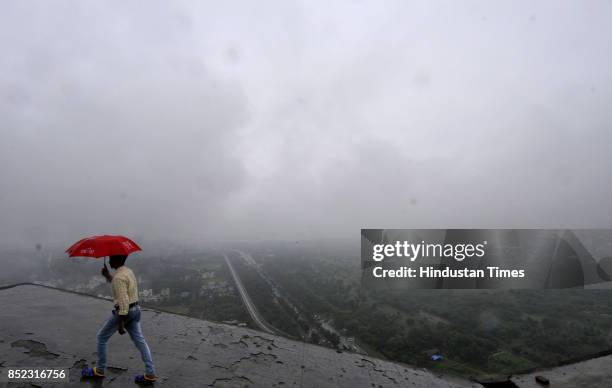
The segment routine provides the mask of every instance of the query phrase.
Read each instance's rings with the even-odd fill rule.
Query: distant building
[[[169,298],[170,296],[170,289],[168,288],[163,288],[160,293],[160,296],[165,299]]]
[[[151,301],[157,301],[161,298],[159,296],[154,294],[152,289],[144,289],[139,292],[139,297],[142,301],[146,302]]]

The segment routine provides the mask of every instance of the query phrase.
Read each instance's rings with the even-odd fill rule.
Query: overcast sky
[[[0,10],[0,243],[33,242],[71,242],[90,234],[125,234],[142,238],[168,237],[175,240],[357,238],[360,228],[533,227],[612,227],[612,1],[375,1],[325,2],[311,1],[203,2],[2,1]]]

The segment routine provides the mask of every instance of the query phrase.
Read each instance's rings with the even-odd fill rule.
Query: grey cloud
[[[91,233],[122,233],[154,239],[163,236],[178,240],[357,237],[359,228],[538,227],[612,227],[611,114],[607,105],[612,96],[611,58],[609,45],[611,6],[605,3],[548,2],[460,3],[348,2],[325,7],[310,2],[216,3],[197,2],[97,3],[6,2],[0,9],[0,158],[0,243],[39,241],[69,241]]]

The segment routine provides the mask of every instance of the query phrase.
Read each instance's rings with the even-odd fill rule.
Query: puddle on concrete
[[[59,355],[48,351],[45,344],[37,341],[20,339],[11,343],[11,347],[19,347],[24,348],[29,350],[25,353],[32,357],[37,357],[45,359],[54,359],[60,356]]]

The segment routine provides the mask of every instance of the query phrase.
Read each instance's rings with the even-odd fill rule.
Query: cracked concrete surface
[[[53,359],[59,357],[59,355],[48,351],[45,344],[37,341],[27,340],[21,339],[11,343],[11,347],[19,347],[27,349],[26,353],[31,357],[39,357],[45,359]],[[34,333],[25,333],[31,335]]]
[[[143,331],[151,348],[159,377],[156,386],[175,387],[331,387],[339,388],[380,387],[423,387],[428,388],[483,387],[474,382],[434,374],[425,370],[352,353],[338,353],[333,350],[280,337],[257,331],[143,308],[142,319]],[[49,382],[17,384],[0,383],[0,387],[47,387],[82,386],[96,388],[106,386],[118,387],[135,386],[133,376],[144,371],[139,354],[127,336],[114,335],[108,343],[108,366],[105,380],[80,382],[80,371],[85,365],[95,365],[96,333],[112,311],[112,303],[106,300],[36,285],[20,285],[4,289],[0,286],[0,367],[56,367],[69,368],[70,382],[53,384]],[[535,382],[535,376],[541,375],[549,379],[553,388],[596,387],[612,388],[612,354],[560,367],[509,377],[517,387],[543,387]]]
[[[428,371],[351,353],[338,353],[333,350],[256,331],[142,308],[142,328],[152,351],[159,379],[155,386],[180,387],[404,387],[482,387],[474,382],[437,376]],[[80,382],[80,368],[95,363],[96,332],[112,312],[112,302],[101,299],[34,285],[22,285],[0,291],[0,366],[70,367],[70,383],[56,384],[55,386],[117,387],[134,386],[133,376],[144,372],[139,354],[127,336],[114,335],[108,343],[108,360],[107,377],[101,382]],[[51,387],[55,384],[45,382],[40,386]]]

